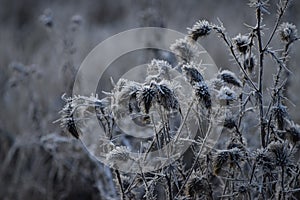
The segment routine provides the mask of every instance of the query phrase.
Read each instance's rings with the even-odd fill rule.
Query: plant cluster
[[[279,1],[275,25],[269,34],[264,34],[263,15],[269,14],[267,0],[251,0],[250,5],[256,12],[256,25],[247,25],[249,32],[230,37],[220,20],[218,26],[205,20],[197,21],[193,27],[188,29],[188,35],[172,44],[170,48],[177,58],[177,65],[173,66],[167,61],[154,59],[148,66],[146,80],[142,83],[121,78],[116,84],[112,80],[113,90],[105,93],[107,97],[100,99],[94,95],[88,97],[82,96],[64,97],[66,104],[61,113],[60,124],[76,138],[84,138],[86,129],[90,126],[89,119],[94,114],[104,131],[98,135],[102,145],[96,149],[99,154],[106,153],[103,157],[110,166],[114,168],[116,185],[122,199],[299,199],[300,181],[299,182],[300,166],[297,159],[300,136],[300,127],[291,118],[288,113],[288,98],[285,93],[288,76],[283,72],[289,72],[288,62],[291,45],[299,39],[295,25],[281,21],[290,1],[286,0]],[[217,35],[228,48],[238,73],[228,70],[221,70],[211,79],[205,78],[203,64],[197,60],[200,52],[197,46],[197,40],[202,40],[212,34]],[[164,159],[163,155],[173,161],[162,167],[150,172],[144,172],[142,167],[135,173],[121,172],[117,166],[135,163],[140,166],[147,163],[148,153],[158,151],[157,159]],[[155,134],[151,137],[136,141],[134,138],[126,136],[119,125],[119,121],[128,116],[134,123],[152,130]],[[266,61],[268,57],[272,59],[272,66],[277,66],[272,85],[266,85],[264,74],[268,66]],[[214,126],[223,128],[219,144],[212,146],[211,131]],[[184,154],[177,158],[171,156],[176,152],[174,148],[189,146]],[[282,48],[273,50],[270,44],[277,39],[281,41]],[[134,157],[130,154],[130,150],[137,150],[141,156]],[[189,87],[192,94],[188,95],[181,88]],[[190,128],[191,121],[198,127],[195,131]],[[253,140],[260,140],[257,144],[253,146]],[[253,118],[258,119],[252,128]]]

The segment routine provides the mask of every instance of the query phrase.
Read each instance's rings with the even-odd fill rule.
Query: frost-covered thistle
[[[268,145],[267,150],[269,154],[273,159],[273,163],[278,166],[282,166],[281,167],[289,165],[292,160],[291,156],[291,152],[289,150],[288,143],[284,142],[285,143],[282,143],[278,141],[279,142],[273,142]]]
[[[205,81],[204,80],[204,79],[200,72],[197,69],[194,65],[195,64],[186,64],[188,65],[183,65],[183,68],[182,68],[186,78],[188,82],[192,85],[194,85],[198,83],[199,82]]]
[[[236,48],[240,53],[245,54],[246,54],[247,50],[248,50],[250,41],[248,36],[239,34],[237,36],[233,38],[233,41],[236,47]]]
[[[278,29],[278,33],[282,41],[285,42],[289,43],[295,41],[297,38],[298,37],[297,32],[296,26],[294,24],[286,22],[285,22],[281,24]]]
[[[72,102],[68,102],[62,110],[60,111],[61,115],[61,120],[60,118],[61,124],[59,125],[64,128],[76,138],[78,139],[79,137],[79,132],[76,126],[76,125],[73,112],[74,112],[74,109],[72,105]]]
[[[148,114],[150,109],[152,106],[157,96],[157,90],[152,87],[148,86],[150,85],[146,85],[144,86],[143,86],[142,90],[138,92],[138,96],[137,97],[138,103],[140,107],[144,113]]]
[[[146,79],[146,81],[150,82],[151,80],[160,81],[165,80],[169,80],[171,79],[170,75],[170,71],[172,68],[172,67],[168,62],[163,60],[153,59],[149,65],[148,63],[147,72],[148,76]]]
[[[226,150],[219,150],[213,158],[213,166],[214,172],[217,176],[220,172],[220,171],[226,167],[234,167],[241,164],[240,162],[244,160],[245,158],[245,154],[244,150],[236,147]]]
[[[221,88],[222,87],[223,87],[225,83],[224,82],[224,81],[218,78],[214,78],[210,80],[209,83],[210,87],[216,90],[220,90]]]
[[[225,82],[226,83],[234,85],[240,87],[242,86],[242,83],[241,82],[234,73],[228,70],[224,70],[220,72],[219,71],[218,78],[219,78]]]
[[[198,54],[197,51],[196,47],[191,43],[187,37],[184,38],[180,39],[179,39],[174,43],[170,46],[171,51],[179,58],[179,62],[184,63],[188,63],[193,61],[193,58],[197,57]]]
[[[237,99],[237,96],[235,92],[228,87],[226,86],[225,86],[221,88],[217,95],[217,97],[220,101],[220,103],[224,105],[224,104],[228,105],[233,101]]]
[[[216,155],[213,158],[213,169],[215,174],[218,175],[220,173],[221,169],[225,167],[228,162],[229,156],[229,151],[225,150],[221,150],[223,151],[218,151]]]
[[[106,155],[106,159],[110,165],[116,167],[125,163],[130,160],[130,153],[129,155],[130,150],[127,147],[123,146],[116,146],[115,148]]]
[[[179,109],[179,102],[173,90],[168,86],[166,82],[163,82],[158,84],[155,82],[151,82],[150,87],[157,91],[157,100],[158,104],[162,105],[166,110],[171,111],[172,109],[177,110]]]
[[[201,196],[202,198],[204,194],[206,196],[211,196],[212,194],[211,188],[209,184],[209,181],[204,177],[200,177],[196,176],[191,178],[190,178],[186,186],[185,191],[186,195],[191,198],[193,199],[197,199]]]
[[[140,91],[142,87],[141,84],[134,81],[132,81],[125,79],[120,79],[115,86],[111,94],[113,99],[113,103],[112,107],[118,111],[119,112],[115,112],[115,115],[117,118],[124,114],[123,111],[131,113],[136,113],[140,112],[140,109],[138,105],[137,99],[137,95],[139,91]]]
[[[188,33],[190,37],[194,40],[196,40],[200,37],[203,37],[209,35],[212,29],[212,27],[208,21],[204,20],[200,20],[198,21],[194,24],[192,28],[188,28]]]
[[[193,86],[194,92],[195,95],[198,100],[199,103],[203,104],[205,108],[210,109],[212,105],[211,97],[207,84],[204,82],[198,82]]]

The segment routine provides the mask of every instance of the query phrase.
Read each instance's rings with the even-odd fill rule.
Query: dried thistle
[[[146,80],[146,82],[151,82],[149,81],[154,80],[158,82],[164,80],[169,80],[171,79],[170,75],[170,71],[172,68],[172,67],[167,61],[161,60],[153,59],[150,64],[148,64],[147,72],[148,76]]]
[[[188,28],[188,33],[190,37],[194,40],[196,40],[200,37],[203,37],[209,35],[212,29],[212,27],[208,21],[204,20],[200,20],[198,21],[194,24],[192,28]]]
[[[183,68],[182,68],[185,75],[185,76],[190,84],[193,85],[198,84],[196,83],[200,82],[204,81],[204,79],[200,72],[198,70],[195,66],[194,64],[186,64],[188,65],[183,65]]]
[[[289,150],[288,143],[284,142],[285,143],[277,142],[272,142],[267,146],[267,150],[269,154],[269,156],[273,158],[273,163],[278,166],[288,166],[291,161],[291,154]]]
[[[295,25],[291,23],[285,22],[281,24],[278,28],[278,33],[282,41],[285,42],[290,43],[296,40],[298,36],[297,35],[297,29]]]
[[[132,160],[130,156],[130,150],[125,146],[116,146],[115,148],[106,155],[106,159],[109,164],[114,167],[118,167],[120,165],[128,164],[126,163],[131,160]]]
[[[182,38],[184,39],[179,39],[175,41],[175,43],[170,46],[171,51],[178,57],[180,62],[184,63],[188,63],[193,61],[193,58],[197,57],[197,50],[195,46],[187,39],[189,38]]]
[[[195,95],[199,102],[199,103],[203,104],[205,108],[210,109],[212,105],[211,97],[207,84],[204,82],[198,82],[193,86],[194,92]]]
[[[220,90],[221,88],[222,87],[223,87],[225,83],[224,82],[224,81],[218,78],[214,78],[210,80],[209,79],[209,83],[210,87],[216,90]]]
[[[227,166],[228,161],[230,154],[229,156],[229,151],[225,150],[222,150],[218,151],[216,155],[213,158],[213,166],[214,174],[217,175],[220,173],[221,169],[222,169]]]
[[[233,40],[237,50],[241,53],[243,54],[247,54],[246,53],[249,48],[250,41],[248,36],[239,34],[234,38],[233,39]]]
[[[226,83],[234,85],[240,87],[242,86],[242,83],[241,82],[234,73],[228,70],[224,70],[220,72],[219,71],[218,78],[219,78],[225,82]]]
[[[271,174],[272,172],[276,167],[274,160],[274,158],[268,153],[266,149],[259,149],[257,150],[256,150],[254,154],[255,154],[255,159],[256,163],[260,166],[262,166],[263,170],[264,173]]]
[[[123,110],[130,113],[136,113],[140,112],[140,110],[137,99],[138,92],[140,91],[142,86],[138,83],[134,81],[130,81],[125,79],[120,79],[115,86],[112,92],[112,96],[114,101],[112,107],[117,109],[118,111],[116,116],[123,114],[119,111]]]
[[[230,167],[240,166],[241,163],[244,159],[245,161],[246,156],[245,152],[243,148],[233,147],[235,148],[233,148],[226,150],[219,150],[213,158],[213,166],[214,172],[217,176],[219,174],[222,169],[224,169],[229,166]]]
[[[62,98],[66,103],[62,110],[59,112],[61,116],[62,117],[58,120],[54,122],[56,122],[61,121],[60,126],[68,131],[71,135],[77,139],[79,139],[79,129],[77,129],[75,119],[74,117],[75,105],[73,102],[73,98],[69,98],[65,97],[65,93],[62,97]]]
[[[201,176],[201,177],[196,176],[191,178],[190,178],[186,186],[185,190],[185,194],[189,197],[195,199],[199,198],[199,197],[204,195],[206,196],[210,196],[212,195],[212,191],[208,181],[205,177]]]
[[[158,83],[152,81],[150,84],[150,87],[157,91],[157,100],[158,104],[162,105],[165,109],[169,111],[173,109],[176,110],[180,109],[179,108],[179,102],[175,94],[175,93],[166,82],[161,82],[163,83],[157,84]]]
[[[229,105],[231,102],[237,99],[237,96],[235,92],[228,87],[226,86],[225,86],[221,88],[217,95],[217,98],[220,100],[221,104]]]
[[[142,111],[147,114],[149,113],[149,111],[153,104],[157,96],[157,90],[152,87],[151,87],[147,85],[143,86],[142,90],[138,92],[137,100],[138,100],[139,107],[142,108]]]

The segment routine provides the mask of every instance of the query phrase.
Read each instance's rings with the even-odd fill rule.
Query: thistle
[[[246,53],[249,48],[250,41],[248,36],[243,35],[239,34],[234,38],[233,39],[233,40],[237,50],[241,53],[243,54],[247,54]]]
[[[181,63],[187,63],[192,62],[194,58],[198,55],[196,47],[187,39],[189,38],[182,38],[184,39],[180,39],[176,40],[176,42],[170,46],[171,51],[176,55]]]
[[[278,33],[282,41],[285,42],[290,43],[294,41],[298,38],[296,26],[294,24],[285,22],[280,25],[278,29]]]
[[[225,104],[228,105],[233,101],[237,99],[237,96],[235,92],[228,87],[226,86],[225,86],[221,88],[217,95],[218,100],[219,99],[221,104]]]
[[[208,21],[204,20],[200,20],[198,21],[194,24],[192,28],[188,28],[188,33],[190,37],[194,40],[196,40],[200,37],[203,37],[209,35],[212,29],[212,27]]]
[[[186,64],[188,65],[183,65],[183,68],[182,68],[186,78],[188,82],[192,85],[194,85],[200,82],[204,81],[204,79],[200,72],[197,69],[193,64]]]
[[[158,104],[162,105],[165,109],[169,111],[173,109],[178,110],[179,108],[179,102],[174,92],[166,83],[162,83],[158,84],[154,82],[151,82],[150,87],[157,91],[157,100]]]
[[[157,90],[152,87],[145,85],[142,89],[142,90],[138,92],[138,94],[137,98],[139,107],[142,108],[142,111],[147,114],[149,113],[149,111],[153,104],[157,95]]]
[[[193,86],[194,92],[195,95],[198,100],[199,103],[203,104],[205,108],[210,109],[212,105],[211,96],[208,87],[205,82],[198,82]]]
[[[241,82],[234,73],[228,70],[224,70],[220,72],[219,71],[218,78],[219,78],[225,82],[226,83],[234,85],[240,87],[242,86],[242,83]]]

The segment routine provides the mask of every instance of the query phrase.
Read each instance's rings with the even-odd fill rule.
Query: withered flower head
[[[198,83],[199,82],[205,81],[204,80],[204,79],[200,72],[198,70],[194,65],[195,64],[186,64],[188,65],[183,65],[183,72],[184,72],[187,79],[190,83],[192,85],[194,85]]]
[[[143,86],[142,90],[138,92],[138,96],[137,97],[138,103],[140,107],[144,113],[148,114],[150,109],[152,106],[157,96],[157,90],[152,87],[148,86],[150,85],[146,85],[144,86]]]
[[[249,48],[250,41],[248,36],[239,34],[234,38],[233,37],[233,41],[236,47],[236,48],[240,53],[245,54],[246,54],[246,53]]]
[[[292,42],[296,40],[298,36],[297,35],[297,29],[295,25],[291,23],[283,22],[285,23],[283,23],[279,26],[278,31],[280,37],[283,42],[287,42],[288,43]]]
[[[220,72],[219,71],[218,78],[222,79],[225,82],[229,84],[230,84],[240,87],[242,86],[242,83],[241,82],[234,73],[228,70],[224,70]]]
[[[209,91],[208,87],[205,82],[198,82],[193,86],[194,92],[195,95],[199,102],[199,103],[203,104],[205,108],[210,109],[212,105],[211,96],[210,92]]]
[[[188,33],[190,37],[194,40],[196,40],[200,37],[203,37],[209,35],[212,29],[212,27],[208,21],[204,20],[200,20],[198,21],[194,24],[192,28],[188,28]]]

